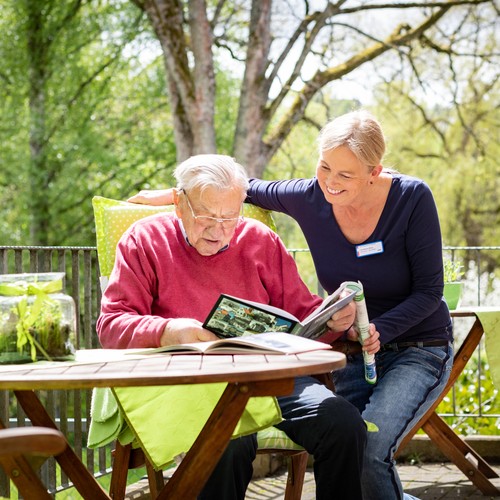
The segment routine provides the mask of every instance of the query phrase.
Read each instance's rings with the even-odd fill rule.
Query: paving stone
[[[398,464],[398,471],[405,491],[421,500],[486,500],[499,497],[492,497],[484,496],[465,476],[457,467],[450,463],[424,463],[415,465],[407,464]],[[286,468],[281,468],[274,474],[268,477],[256,479],[252,481],[247,491],[246,500],[280,500],[284,499],[287,475]],[[127,489],[126,499],[149,499],[149,489],[145,478]],[[315,484],[312,469],[307,469],[301,500],[315,500]],[[500,478],[493,478],[492,482],[500,491]],[[491,466],[500,476],[500,463]]]
[[[406,492],[422,500],[446,500],[450,499],[471,500],[487,500],[491,498],[500,498],[483,496],[481,492],[473,485],[457,467],[449,463],[425,463],[416,465],[402,464],[398,466],[400,477]],[[281,469],[278,473],[270,477],[253,480],[247,491],[246,500],[275,500],[284,499],[284,495],[287,474],[285,469]],[[307,470],[302,496],[302,500],[315,500],[315,485],[312,470]],[[491,480],[495,486],[500,490],[500,477]],[[500,464],[491,466],[500,476]]]

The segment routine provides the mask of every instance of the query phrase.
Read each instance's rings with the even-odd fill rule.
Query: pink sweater
[[[134,224],[123,236],[118,245],[115,265],[101,303],[101,314],[97,322],[97,330],[102,347],[110,348],[158,347],[162,333],[170,318],[192,318],[204,321],[220,293],[224,293],[275,306],[288,311],[301,320],[321,303],[321,299],[310,292],[300,278],[296,265],[277,235],[263,224],[254,220],[246,219],[238,225],[228,249],[212,256],[203,256],[187,243],[179,226],[179,221],[172,212],[145,218]]]

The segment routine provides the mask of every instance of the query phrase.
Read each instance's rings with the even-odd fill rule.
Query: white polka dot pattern
[[[129,203],[128,202],[96,196],[92,200],[93,205],[96,229],[96,242],[101,276],[109,276],[114,264],[116,246],[121,236],[131,224],[140,219],[153,214],[175,210],[173,205],[165,206],[152,206]],[[276,227],[270,212],[251,205],[244,204],[244,216],[261,221],[276,232]]]
[[[272,217],[271,211],[265,210],[259,207],[249,204],[245,203],[243,211],[244,216],[250,218],[257,220],[263,223],[269,227],[275,232],[277,232],[276,226],[274,221]]]

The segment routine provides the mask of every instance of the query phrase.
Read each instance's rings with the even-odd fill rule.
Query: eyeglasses
[[[206,228],[215,226],[218,223],[220,223],[224,229],[230,229],[234,228],[243,217],[239,216],[234,218],[220,218],[195,214],[188,197],[187,193],[183,190],[189,208],[191,212],[193,218],[197,223]]]

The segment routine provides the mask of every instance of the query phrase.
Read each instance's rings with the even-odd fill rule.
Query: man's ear
[[[173,202],[175,206],[175,210],[176,214],[180,219],[182,215],[182,212],[179,206],[180,198],[180,194],[182,191],[175,188],[172,189],[173,198]]]

